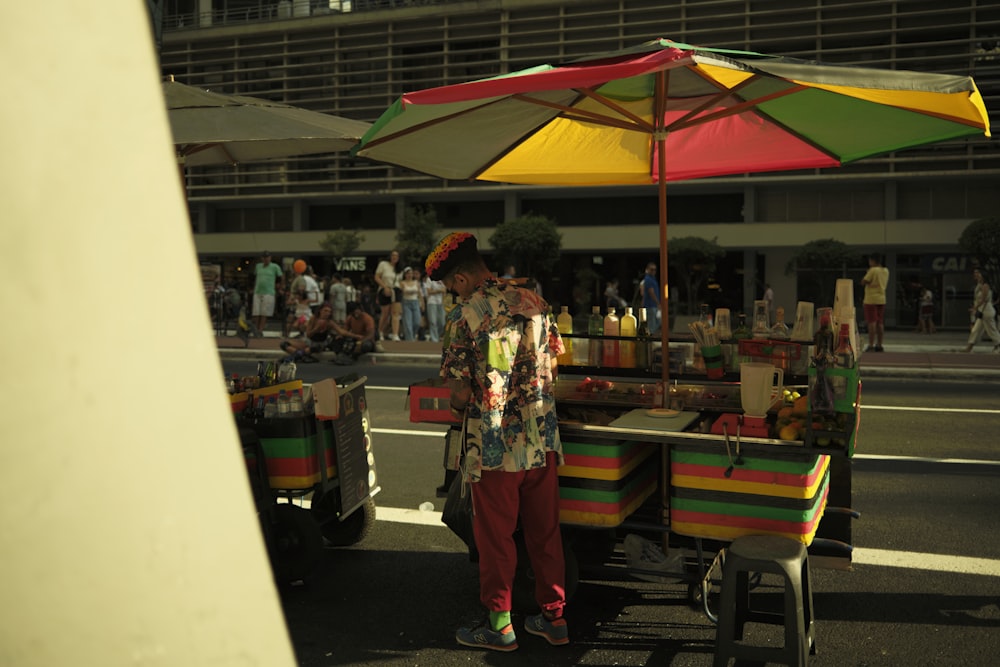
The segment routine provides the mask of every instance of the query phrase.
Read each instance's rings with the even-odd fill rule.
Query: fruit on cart
[[[778,438],[782,440],[788,440],[786,441],[797,440],[800,438],[800,430],[796,423],[797,422],[791,422],[782,427],[778,432]]]

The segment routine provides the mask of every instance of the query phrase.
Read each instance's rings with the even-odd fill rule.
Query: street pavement
[[[1000,354],[992,352],[993,343],[987,339],[979,343],[972,353],[964,353],[968,332],[961,330],[939,331],[933,334],[923,334],[909,330],[886,331],[883,352],[862,353],[860,363],[862,376],[896,377],[969,380],[1000,381]],[[287,355],[279,348],[283,339],[279,331],[267,329],[261,338],[250,338],[247,342],[234,335],[216,336],[220,357],[233,360],[277,360]],[[381,342],[382,350],[365,355],[358,361],[362,364],[435,363],[440,359],[440,344],[427,341],[386,341]],[[332,363],[333,356],[330,352],[317,355],[321,363]],[[227,333],[234,333],[231,327]],[[865,339],[863,332],[859,338]]]

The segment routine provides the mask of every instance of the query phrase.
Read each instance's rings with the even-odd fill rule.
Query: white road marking
[[[856,547],[852,555],[852,563],[859,564],[953,573],[989,576],[1000,576],[1000,560],[949,555],[862,548]]]
[[[879,410],[894,411],[927,412],[960,413],[987,414],[1000,414],[1000,410],[994,409],[949,408],[925,407],[891,406],[868,405],[862,404],[862,410]]]

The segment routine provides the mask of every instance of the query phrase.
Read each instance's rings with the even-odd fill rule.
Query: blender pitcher
[[[741,404],[746,416],[761,418],[766,417],[767,411],[782,394],[783,388],[783,370],[771,364],[750,362],[740,363],[740,388]]]

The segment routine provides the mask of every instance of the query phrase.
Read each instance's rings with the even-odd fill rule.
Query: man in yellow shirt
[[[884,322],[884,316],[886,301],[886,290],[889,278],[889,270],[882,265],[881,258],[878,253],[872,253],[869,257],[869,269],[861,281],[865,288],[863,304],[864,315],[868,330],[869,344],[865,351],[883,352]]]

